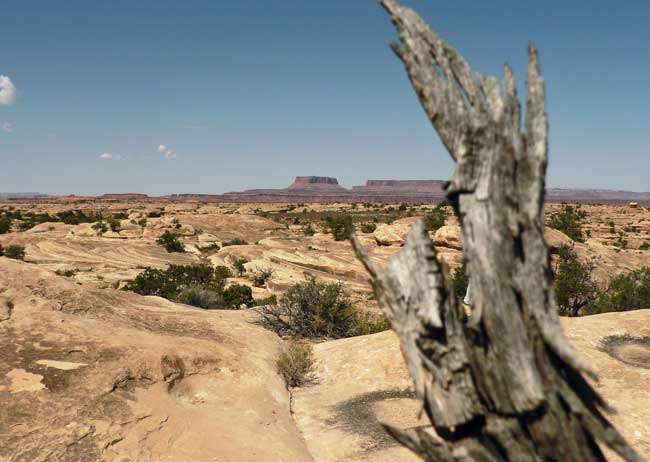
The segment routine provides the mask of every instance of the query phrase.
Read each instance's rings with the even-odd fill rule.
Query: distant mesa
[[[340,186],[337,179],[332,177],[312,176],[297,176],[294,181],[295,182],[286,189],[291,190],[324,190],[347,191],[346,189]]]
[[[56,197],[56,201],[102,200],[113,201],[150,201],[157,200],[223,202],[236,203],[362,203],[366,202],[393,204],[397,203],[432,204],[442,202],[446,197],[446,186],[448,182],[440,180],[367,180],[365,185],[354,186],[348,189],[340,185],[336,178],[324,176],[297,176],[292,184],[286,188],[274,189],[252,189],[222,194],[198,194],[186,193],[155,197],[139,193],[110,193],[95,197],[70,195]],[[650,192],[639,192],[593,189],[572,189],[546,188],[546,201],[552,203],[565,202],[569,203],[636,204],[650,204]],[[14,199],[54,199],[39,193],[0,193],[0,200]]]

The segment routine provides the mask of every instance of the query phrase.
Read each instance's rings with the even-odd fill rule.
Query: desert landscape
[[[650,453],[650,193],[648,186],[647,85],[650,2],[569,2],[419,2],[400,0],[302,2],[214,1],[71,2],[62,7],[56,2],[15,2],[2,9],[0,81],[0,462],[648,462]]]
[[[350,216],[371,259],[382,265],[401,249],[412,223],[441,209],[443,219],[430,234],[437,251],[452,273],[463,264],[460,228],[450,206],[351,204],[218,204],[198,202],[112,200],[74,202],[51,200],[3,202],[0,206],[4,217],[12,216],[10,229],[0,237],[3,249],[19,246],[25,250],[21,258],[0,257],[0,332],[4,345],[0,361],[0,461],[84,460],[131,461],[161,460],[412,461],[414,456],[385,433],[379,421],[405,427],[424,425],[411,380],[401,358],[398,338],[390,331],[365,334],[301,337],[313,350],[313,379],[301,386],[288,386],[276,364],[295,336],[276,332],[258,323],[265,304],[278,302],[290,289],[313,278],[322,283],[343,283],[354,306],[375,318],[381,315],[364,269],[346,240],[337,241],[329,217]],[[645,385],[650,373],[650,309],[563,318],[562,326],[581,357],[595,367],[600,379],[594,386],[618,412],[610,417],[639,453],[650,457],[650,393]],[[573,248],[581,263],[593,265],[593,279],[605,289],[613,278],[650,264],[650,210],[640,206],[582,205],[584,242],[576,242],[559,230],[547,227],[545,235],[554,261],[560,248]],[[128,285],[147,268],[167,269],[171,265],[204,265],[231,269],[226,286],[247,285],[255,302],[222,309],[202,309],[162,297],[135,293]],[[159,238],[171,232],[182,245],[182,251],[167,252]],[[567,205],[547,204],[547,223]],[[266,280],[256,280],[261,270],[270,270]],[[65,224],[69,222],[88,217],[85,223]],[[243,269],[240,273],[235,262],[243,260]]]

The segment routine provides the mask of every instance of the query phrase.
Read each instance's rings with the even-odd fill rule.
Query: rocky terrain
[[[117,290],[148,266],[164,269],[170,264],[207,263],[232,267],[235,258],[246,257],[247,273],[230,281],[251,285],[250,275],[260,268],[273,268],[273,277],[262,287],[253,288],[255,299],[284,293],[289,287],[313,274],[320,280],[344,282],[359,306],[377,311],[365,274],[346,241],[337,242],[323,227],[323,218],[344,211],[353,215],[356,224],[373,223],[376,229],[359,234],[372,259],[382,263],[399,250],[412,223],[431,207],[404,209],[344,204],[217,204],[173,201],[115,200],[75,202],[7,202],[1,208],[56,215],[69,209],[102,216],[122,214],[116,229],[103,231],[89,223],[43,222],[27,230],[0,235],[0,245],[22,244],[26,250],[25,262],[0,257],[0,334],[4,347],[0,353],[0,462],[9,461],[277,461],[413,461],[415,457],[389,440],[377,422],[384,421],[404,426],[422,425],[396,338],[391,332],[314,343],[316,382],[310,385],[287,390],[274,365],[286,341],[257,324],[257,310],[202,310],[163,299]],[[572,343],[601,376],[597,388],[619,412],[611,416],[625,436],[644,457],[650,457],[650,393],[645,385],[650,377],[650,309],[567,319],[562,323]],[[546,228],[546,238],[553,252],[563,245],[573,246],[581,260],[594,263],[596,278],[604,285],[616,274],[650,265],[650,252],[643,244],[650,241],[650,211],[638,206],[585,206],[585,243],[575,242],[559,231]],[[453,270],[463,263],[458,221],[450,214],[445,225],[430,234],[439,253]],[[166,230],[176,233],[185,246],[186,253],[169,253],[155,242]],[[318,188],[336,190],[338,185],[325,181]],[[548,205],[549,215],[559,206]],[[68,277],[59,274],[73,269]]]

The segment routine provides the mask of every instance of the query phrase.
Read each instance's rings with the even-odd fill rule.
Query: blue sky
[[[40,191],[53,194],[90,194],[131,191],[158,194],[177,192],[218,193],[257,187],[285,187],[297,175],[335,175],[344,186],[362,184],[367,179],[448,179],[454,167],[419,105],[402,66],[388,46],[397,36],[387,15],[374,0],[252,0],[170,1],[4,0],[0,20],[0,75],[8,76],[19,92],[14,103],[0,105],[0,191]],[[538,46],[547,87],[551,128],[549,186],[650,190],[649,142],[650,2],[634,0],[617,3],[600,0],[551,1],[494,0],[490,2],[462,0],[451,2],[412,0],[403,2],[415,8],[449,42],[462,52],[478,72],[501,76],[504,61],[512,64],[520,86],[525,79],[526,47],[530,41]]]

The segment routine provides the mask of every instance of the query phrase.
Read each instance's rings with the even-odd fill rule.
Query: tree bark
[[[527,85],[527,110],[524,126],[512,69],[506,64],[502,90],[497,78],[475,75],[464,58],[438,36],[413,10],[403,7],[393,0],[380,0],[399,32],[401,43],[392,47],[403,63],[423,107],[457,166],[446,194],[462,223],[463,251],[472,286],[473,310],[468,317],[457,300],[446,267],[440,261],[422,222],[415,224],[402,251],[383,269],[370,260],[353,234],[353,247],[371,275],[377,296],[401,341],[403,354],[432,429],[402,429],[386,426],[391,435],[429,462],[518,461],[605,461],[597,442],[604,443],[629,462],[641,459],[604,417],[607,405],[584,377],[595,376],[577,355],[562,333],[553,296],[549,255],[543,233],[543,208],[548,129],[544,83],[535,47],[530,46]]]

